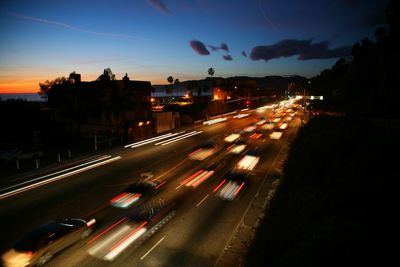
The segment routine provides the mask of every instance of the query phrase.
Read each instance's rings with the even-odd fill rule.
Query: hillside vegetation
[[[322,117],[313,118],[300,132],[298,136],[292,144],[285,168],[280,190],[273,202],[256,235],[255,241],[247,256],[247,266],[400,266],[399,241],[400,233],[398,215],[400,199],[399,186],[398,153],[400,146],[400,127],[394,125],[378,126],[371,121],[338,117]]]

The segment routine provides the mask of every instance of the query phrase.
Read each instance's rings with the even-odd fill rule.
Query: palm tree
[[[178,88],[177,87],[180,83],[179,79],[175,79],[174,82],[174,86],[176,90],[176,95],[178,98]]]
[[[211,77],[214,75],[215,71],[212,67],[208,69],[208,73],[210,76]]]
[[[168,83],[169,81],[169,86],[166,86],[166,93],[168,94],[172,94],[172,84],[174,80],[175,79],[171,76],[170,75],[167,79]]]

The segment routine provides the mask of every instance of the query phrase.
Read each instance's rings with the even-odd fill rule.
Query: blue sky
[[[73,71],[81,74],[83,80],[95,80],[105,68],[111,68],[119,80],[126,72],[131,79],[148,80],[155,84],[166,83],[166,78],[170,75],[182,81],[206,78],[208,67],[214,67],[216,77],[245,76],[289,75],[296,74],[311,77],[334,64],[337,58],[347,53],[355,42],[366,36],[372,39],[376,28],[384,23],[384,9],[389,1],[333,0],[250,0],[244,1],[226,0],[115,0],[111,1],[95,0],[65,1],[43,0],[18,1],[2,0],[0,4],[0,93],[17,92],[38,92],[38,83],[67,75]]]

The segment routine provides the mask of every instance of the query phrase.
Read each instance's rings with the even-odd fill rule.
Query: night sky
[[[169,75],[181,81],[206,78],[208,68],[214,67],[216,77],[284,75],[296,74],[311,77],[317,75],[321,70],[331,67],[339,57],[348,53],[355,42],[365,37],[373,38],[377,27],[384,25],[384,9],[389,1],[351,0],[220,0],[94,0],[65,1],[45,0],[0,0],[0,93],[21,92],[38,92],[38,83],[67,75],[73,71],[81,74],[84,81],[94,80],[107,68],[111,68],[117,79],[121,79],[127,72],[131,80],[148,80],[155,84],[165,84]]]

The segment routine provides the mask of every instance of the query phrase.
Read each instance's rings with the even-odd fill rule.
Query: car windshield
[[[136,193],[142,194],[145,193],[153,188],[153,185],[150,183],[136,183],[134,184],[133,184],[127,188],[126,188],[125,192]]]
[[[59,224],[55,223],[51,223],[42,226],[32,231],[26,235],[21,239],[15,243],[14,248],[17,251],[25,252],[26,251],[35,251],[39,249],[41,244],[43,244],[43,242],[50,234],[55,232],[59,230],[62,226]]]
[[[241,182],[245,180],[246,179],[246,175],[241,173],[233,172],[232,172],[228,174],[227,177],[228,180],[233,181]]]
[[[207,143],[202,143],[204,144],[200,145],[200,148],[204,148],[211,149],[215,147],[215,144],[211,142],[205,142]]]
[[[143,204],[134,208],[131,213],[129,217],[131,221],[136,221],[136,222],[149,220],[162,209],[164,205],[160,202],[154,202],[156,203],[147,204]]]

